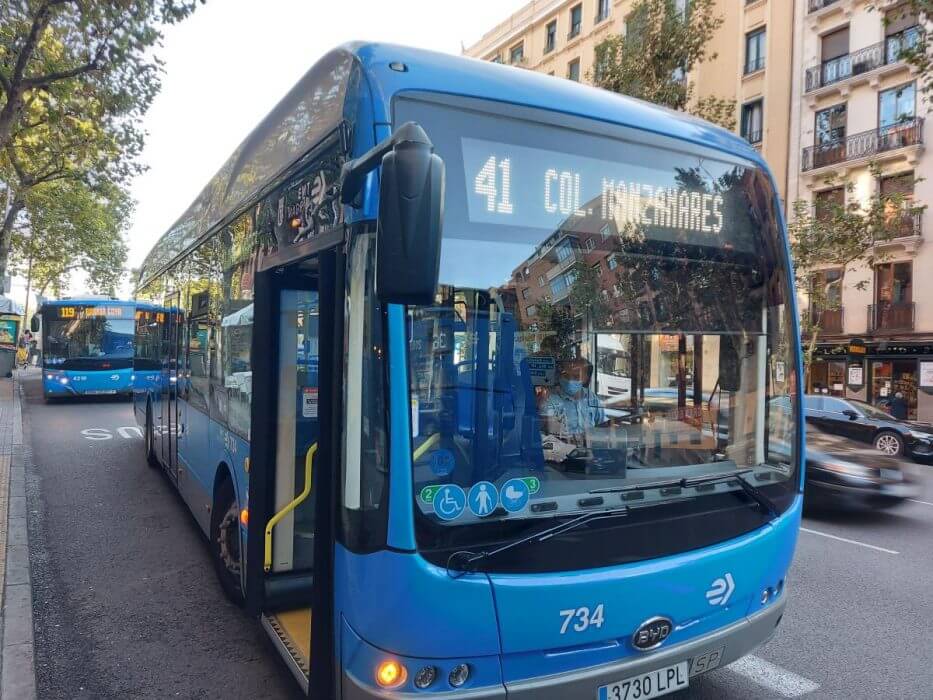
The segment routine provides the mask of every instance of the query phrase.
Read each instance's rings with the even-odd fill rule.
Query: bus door
[[[180,379],[179,367],[180,359],[181,329],[184,322],[180,308],[180,294],[174,294],[167,300],[168,312],[164,329],[165,351],[163,355],[163,378],[161,408],[161,456],[163,464],[173,479],[177,478],[177,457],[179,421],[178,400],[178,383]]]
[[[328,399],[340,373],[335,368],[336,344],[335,318],[342,318],[344,302],[335,300],[336,272],[341,255],[331,252],[281,270],[258,273],[256,280],[254,334],[254,387],[251,434],[250,509],[247,556],[247,606],[260,614],[262,623],[299,682],[316,698],[333,697],[333,691],[319,684],[328,682],[333,673],[318,670],[334,656],[326,650],[332,647],[332,585],[333,529],[330,518],[333,489],[333,404]]]

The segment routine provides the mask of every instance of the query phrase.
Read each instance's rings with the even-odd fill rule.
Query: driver
[[[539,401],[539,414],[542,419],[546,456],[550,461],[562,462],[575,446],[585,446],[587,430],[607,421],[605,412],[598,397],[588,386],[593,375],[593,365],[583,357],[559,361],[557,367],[557,386],[544,391]]]

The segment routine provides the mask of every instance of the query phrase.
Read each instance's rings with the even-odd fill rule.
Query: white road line
[[[905,500],[916,503],[931,506],[933,506],[933,502],[929,502],[921,500],[913,499],[909,498]]]
[[[746,678],[759,685],[779,694],[783,697],[790,698],[798,697],[818,690],[821,685],[753,655],[749,655],[742,658],[726,667],[730,670]]]
[[[867,548],[889,554],[898,555],[898,551],[893,550],[861,542],[806,528],[802,527],[799,529],[804,532],[821,536],[843,542]]]

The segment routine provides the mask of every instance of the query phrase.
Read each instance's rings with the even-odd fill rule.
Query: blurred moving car
[[[901,461],[848,438],[823,432],[808,422],[807,431],[805,501],[808,506],[829,506],[883,508],[895,505],[917,493],[917,487],[903,470]]]
[[[804,400],[804,413],[807,424],[825,432],[872,445],[885,456],[894,457],[904,455],[924,459],[933,458],[933,425],[897,419],[873,406],[864,402],[823,395],[805,395]]]

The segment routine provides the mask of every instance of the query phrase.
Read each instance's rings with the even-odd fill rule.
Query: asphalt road
[[[167,480],[146,465],[129,402],[100,401],[46,406],[42,403],[37,375],[26,380],[26,417],[34,451],[34,465],[27,479],[35,604],[38,684],[40,698],[181,697],[294,697],[293,682],[256,622],[224,600],[216,583],[202,536]],[[749,658],[695,680],[690,690],[670,698],[933,698],[933,594],[933,466],[908,464],[922,492],[896,509],[880,512],[808,514],[787,586],[788,607],[775,638]]]
[[[38,698],[287,698],[296,696],[294,682],[256,621],[226,601],[217,585],[204,538],[168,480],[147,465],[129,402],[103,399],[77,403],[44,405],[38,374],[25,379],[24,417],[31,435],[34,465],[27,472],[27,503],[30,510],[30,551],[33,585]]]

